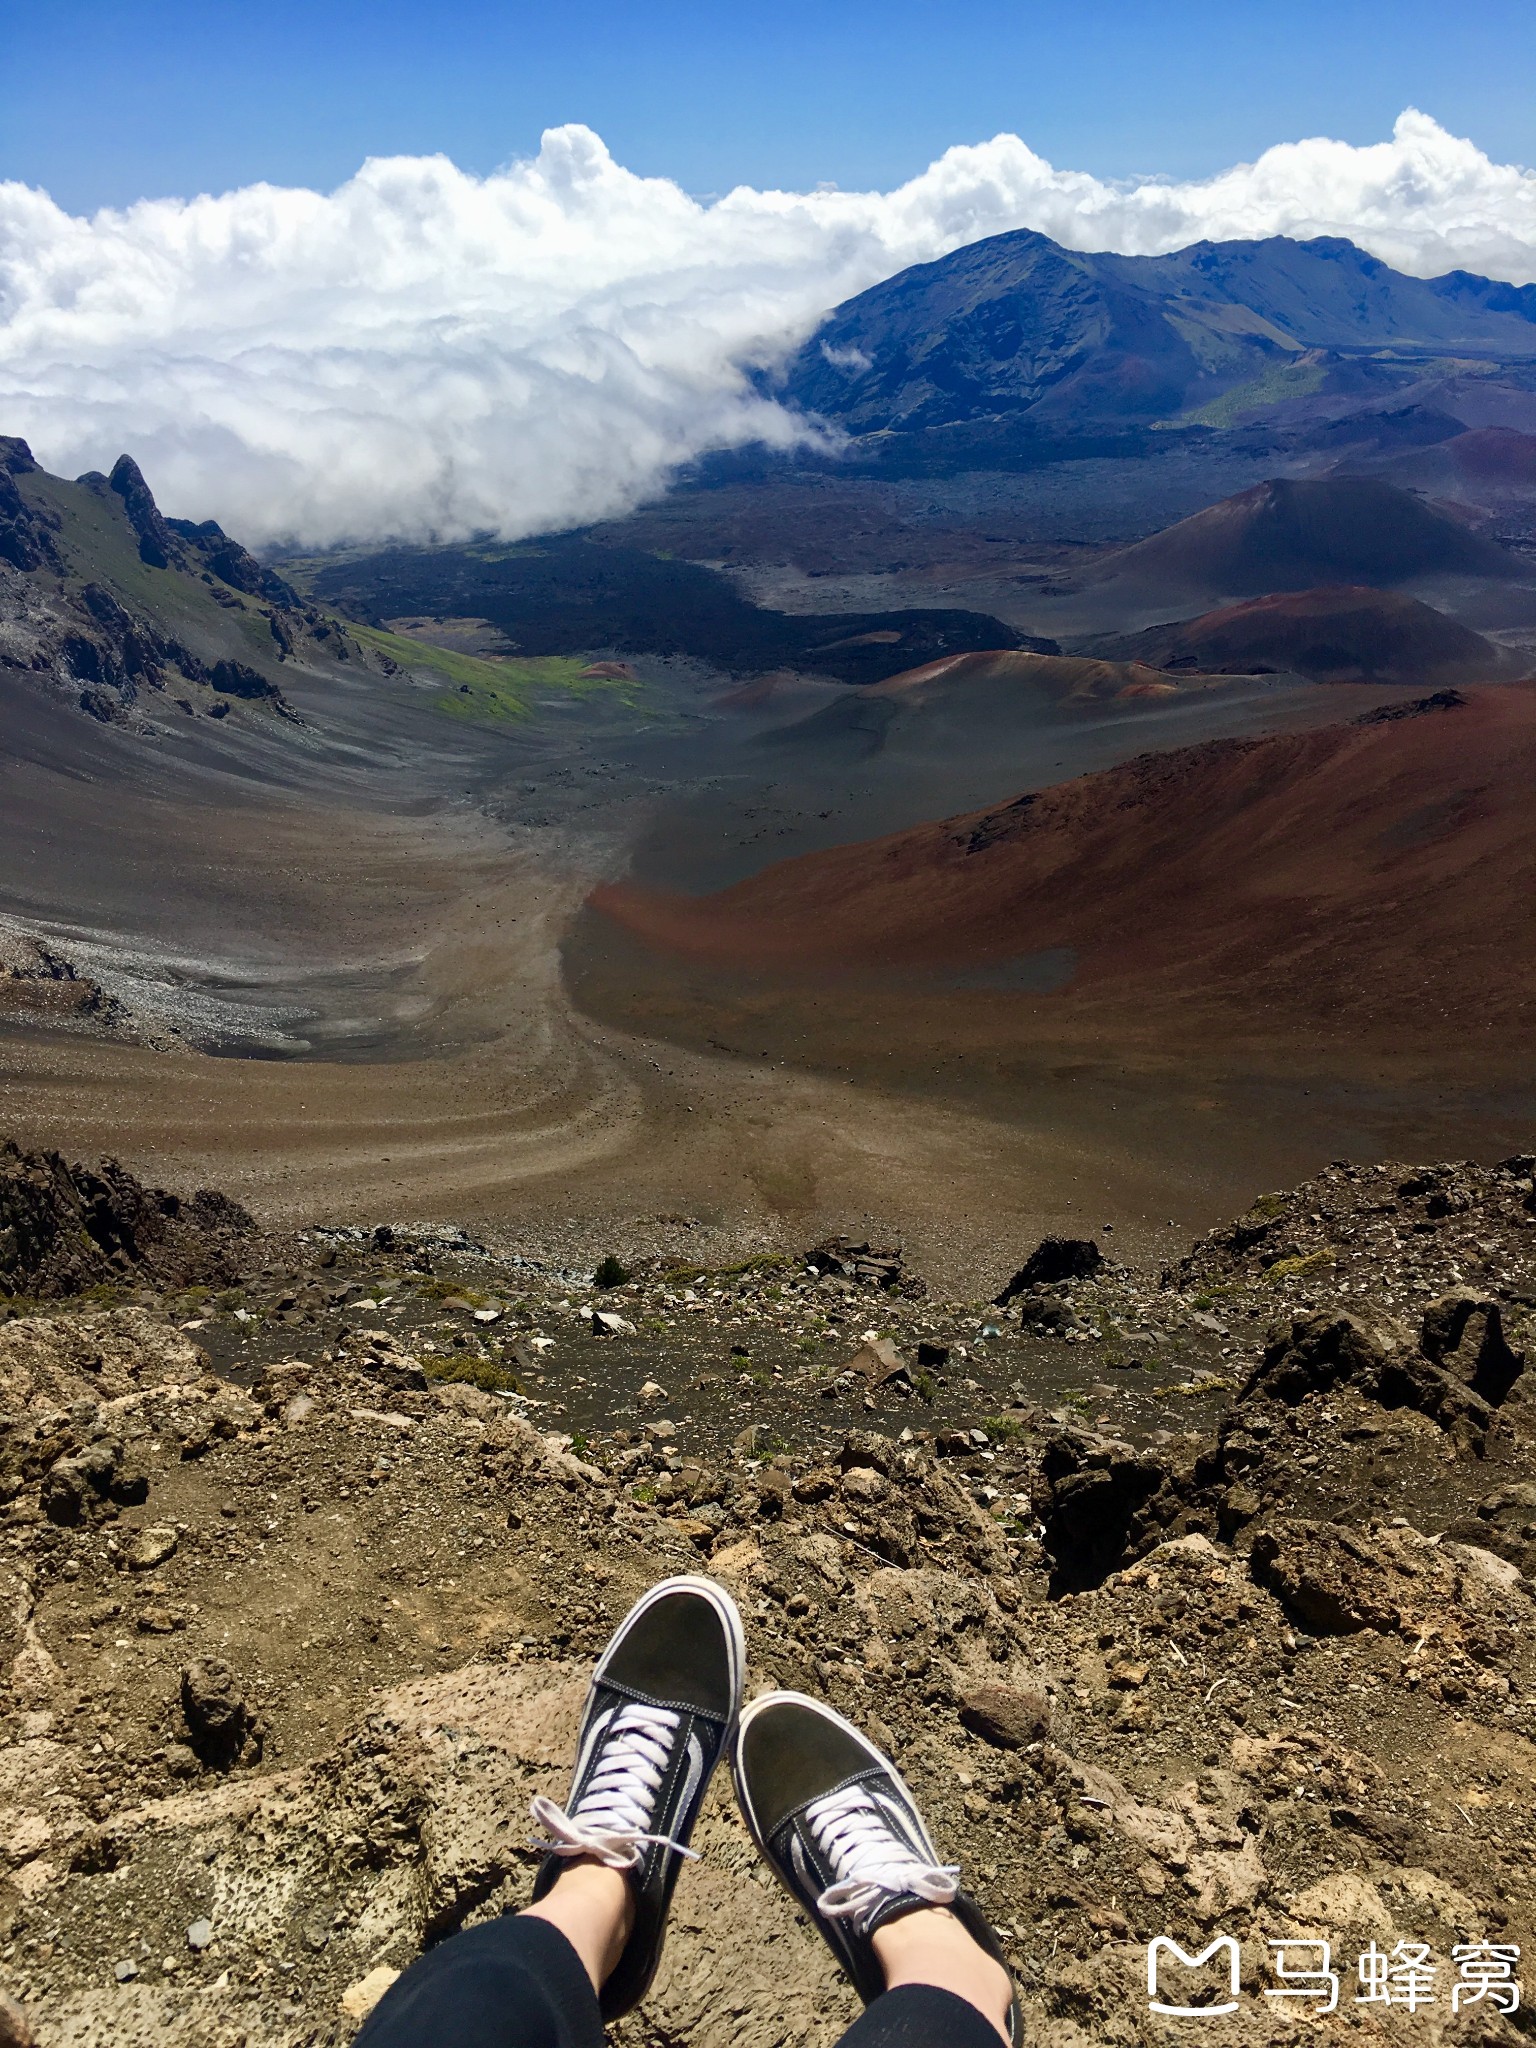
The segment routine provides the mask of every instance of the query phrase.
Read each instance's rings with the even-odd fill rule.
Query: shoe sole
[[[634,1605],[616,1629],[595,1668],[589,1691],[589,1698],[604,1675],[612,1656],[632,1625],[647,1609],[674,1593],[685,1592],[706,1600],[723,1624],[727,1642],[732,1696],[735,1705],[726,1725],[726,1742],[732,1744],[740,1721],[746,1659],[744,1628],[736,1602],[721,1583],[700,1575],[680,1575],[655,1584]]]

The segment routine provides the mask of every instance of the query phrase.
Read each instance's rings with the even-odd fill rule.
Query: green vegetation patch
[[[1271,1283],[1313,1272],[1334,1263],[1338,1255],[1334,1247],[1324,1246],[1307,1254],[1278,1260],[1266,1270],[1266,1279]]]
[[[423,1278],[415,1284],[417,1294],[423,1299],[438,1302],[457,1300],[467,1302],[472,1309],[481,1309],[490,1305],[493,1296],[451,1280],[434,1277]],[[389,1293],[388,1282],[380,1284],[378,1291]],[[505,1305],[504,1298],[497,1295],[496,1299]]]
[[[467,1383],[487,1392],[519,1393],[523,1391],[516,1374],[489,1358],[464,1357],[434,1358],[423,1360],[423,1369],[429,1380],[444,1383]]]
[[[984,1419],[982,1426],[990,1438],[1007,1443],[1025,1435],[1025,1424],[1020,1418],[1006,1415],[995,1415]]]
[[[1244,414],[1289,400],[1309,396],[1323,387],[1327,376],[1326,366],[1315,362],[1277,364],[1183,417],[1179,424],[1201,424],[1220,429],[1233,429],[1239,425]]]
[[[347,621],[347,630],[363,644],[387,656],[405,670],[441,678],[447,687],[435,700],[436,708],[450,716],[480,723],[500,724],[525,720],[538,711],[540,699],[555,693],[574,702],[604,695],[626,705],[633,703],[641,686],[632,680],[585,674],[587,664],[580,656],[483,657],[437,647],[411,637]]]
[[[660,1276],[661,1284],[669,1286],[687,1285],[696,1287],[701,1281],[723,1285],[753,1273],[788,1269],[800,1263],[784,1254],[761,1254],[732,1265],[717,1267],[701,1265],[680,1265],[666,1269]]]

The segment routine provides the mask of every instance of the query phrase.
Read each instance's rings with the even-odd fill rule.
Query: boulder
[[[1057,1237],[1044,1238],[994,1300],[994,1306],[1005,1307],[1032,1287],[1057,1284],[1091,1277],[1104,1263],[1096,1241]]]
[[[1381,1373],[1392,1351],[1386,1337],[1349,1313],[1335,1310],[1313,1313],[1293,1319],[1287,1328],[1270,1336],[1261,1361],[1239,1391],[1239,1404],[1258,1395],[1296,1406],[1311,1393],[1324,1392],[1344,1381],[1373,1396],[1378,1392]]]
[[[1053,1561],[1053,1588],[1060,1591],[1093,1585],[1153,1544],[1178,1521],[1184,1504],[1173,1471],[1157,1458],[1136,1451],[1123,1442],[1063,1431],[1046,1442],[1041,1465],[1043,1488],[1036,1505],[1044,1528],[1044,1546]]]
[[[1013,1751],[1045,1738],[1050,1732],[1051,1704],[1043,1688],[1017,1688],[989,1684],[976,1689],[962,1698],[959,1717],[963,1726],[994,1747]]]
[[[860,1374],[872,1389],[892,1384],[912,1385],[910,1371],[891,1341],[886,1338],[865,1339],[857,1351],[839,1371]]]
[[[1370,1628],[1384,1633],[1396,1630],[1402,1613],[1394,1562],[1379,1543],[1338,1525],[1285,1520],[1259,1533],[1252,1546],[1250,1568],[1255,1581],[1270,1590],[1305,1628],[1315,1634],[1346,1634]]]
[[[176,1553],[178,1539],[176,1530],[168,1525],[153,1525],[137,1531],[125,1548],[124,1559],[130,1570],[141,1572],[154,1570],[166,1562]]]
[[[1453,1293],[1435,1300],[1424,1310],[1419,1349],[1430,1362],[1455,1376],[1490,1406],[1498,1406],[1509,1397],[1525,1368],[1525,1356],[1511,1347],[1505,1338],[1501,1305],[1492,1299]]]
[[[247,1703],[231,1668],[217,1658],[197,1659],[181,1672],[180,1703],[192,1747],[202,1761],[217,1768],[227,1768],[238,1758],[251,1732],[251,1717]]]

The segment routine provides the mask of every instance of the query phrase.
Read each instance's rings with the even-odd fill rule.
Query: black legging
[[[414,1963],[385,1994],[356,2037],[356,2048],[602,2048],[604,2037],[598,2002],[584,1968],[568,1940],[546,1921],[506,1915],[448,1939]],[[840,2048],[998,2048],[998,2033],[976,2008],[950,1992],[927,1986],[906,1986],[876,1998],[842,2038]]]

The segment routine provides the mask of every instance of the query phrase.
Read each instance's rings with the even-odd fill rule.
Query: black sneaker
[[[636,1894],[636,1917],[628,1942],[599,1997],[605,2021],[626,2013],[645,1995],[658,1966],[671,1896],[704,1795],[739,1712],[745,1656],[742,1623],[725,1588],[704,1577],[678,1577],[661,1582],[642,1597],[616,1631],[598,1662],[582,1717],[577,1763],[565,1808],[541,1796],[532,1801],[533,1816],[550,1840],[532,1892],[535,1902],[547,1895],[568,1859],[586,1856],[629,1874]]]
[[[738,1801],[761,1853],[824,1937],[865,2005],[887,1988],[870,1936],[885,1923],[926,1906],[945,1906],[986,1953],[1008,1969],[997,1937],[973,1900],[959,1887],[959,1867],[941,1865],[911,1793],[890,1760],[850,1723],[822,1702],[794,1692],[776,1691],[754,1700],[741,1716],[733,1755]],[[1020,2015],[1016,1995],[1010,2019],[1011,2039],[1020,2038]]]

